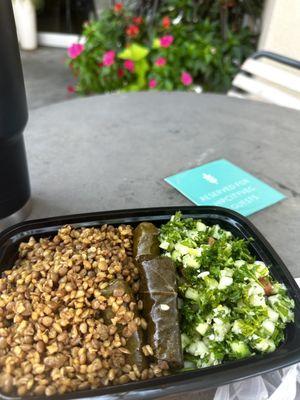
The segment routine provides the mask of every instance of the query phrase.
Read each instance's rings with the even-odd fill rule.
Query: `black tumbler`
[[[11,0],[0,0],[0,230],[25,218],[30,210],[30,186],[23,135],[23,131],[27,122],[28,115],[26,98],[23,75],[12,7]]]

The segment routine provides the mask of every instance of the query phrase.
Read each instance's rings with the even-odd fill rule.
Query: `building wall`
[[[98,14],[99,15],[103,9],[107,8],[111,5],[111,1],[109,0],[94,0],[95,7]]]
[[[263,21],[263,26],[258,47],[261,49],[272,51],[292,58],[300,60],[300,0],[266,0]]]

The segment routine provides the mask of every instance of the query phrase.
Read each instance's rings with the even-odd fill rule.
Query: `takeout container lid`
[[[256,257],[264,262],[270,267],[271,273],[275,279],[285,284],[289,294],[295,300],[295,321],[287,326],[285,340],[275,352],[239,360],[229,361],[223,364],[191,371],[177,372],[169,376],[96,389],[79,391],[51,396],[57,400],[99,397],[100,400],[117,399],[137,400],[142,399],[157,399],[164,396],[192,391],[208,389],[291,365],[300,361],[300,291],[294,279],[283,262],[268,242],[249,220],[237,213],[227,209],[213,206],[199,206],[183,207],[171,207],[136,209],[99,212],[84,214],[61,216],[23,222],[7,229],[0,234],[0,271],[11,268],[16,260],[19,242],[28,240],[31,235],[37,238],[54,235],[60,227],[69,224],[75,227],[81,227],[98,226],[104,224],[130,224],[135,225],[142,221],[150,221],[157,225],[167,222],[176,211],[181,211],[183,216],[202,219],[206,224],[217,224],[230,231],[235,235],[246,239],[253,238],[250,244],[251,250]],[[18,396],[0,394],[0,399],[18,399]],[[33,399],[48,399],[48,396],[34,396]]]

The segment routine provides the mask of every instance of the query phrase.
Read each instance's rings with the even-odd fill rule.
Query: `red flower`
[[[132,22],[133,20],[133,23],[137,25],[141,25],[143,22],[143,18],[140,16],[136,17],[133,17]]]
[[[68,87],[67,85],[67,89],[68,93],[72,94],[75,93],[75,89],[74,86],[69,85]]]
[[[114,6],[114,10],[116,13],[120,13],[118,12],[122,11],[123,7],[123,4],[118,2],[118,4],[117,2]]]
[[[124,75],[124,70],[121,68],[119,68],[117,73],[119,78],[122,78]]]
[[[104,63],[103,65],[103,62],[99,62],[98,65],[100,68],[103,67]]]
[[[162,20],[162,24],[163,28],[168,29],[170,27],[171,23],[171,21],[169,17],[167,16],[165,16]]]
[[[129,25],[127,29],[126,28],[126,32],[127,36],[131,37],[135,37],[139,34],[139,30],[140,31],[138,26],[134,25]]]

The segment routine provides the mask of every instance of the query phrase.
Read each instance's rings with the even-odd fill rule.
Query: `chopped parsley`
[[[175,263],[178,273],[180,304],[182,343],[187,365],[193,365],[199,368],[218,364],[225,360],[244,358],[256,354],[274,351],[284,339],[284,331],[287,323],[292,322],[294,317],[294,301],[290,298],[284,285],[277,282],[271,277],[268,267],[262,262],[256,260],[249,250],[249,242],[244,239],[234,237],[231,232],[223,229],[218,225],[208,226],[200,220],[185,218],[179,212],[170,218],[169,222],[161,226],[159,238],[161,248],[165,256],[170,257]]]

